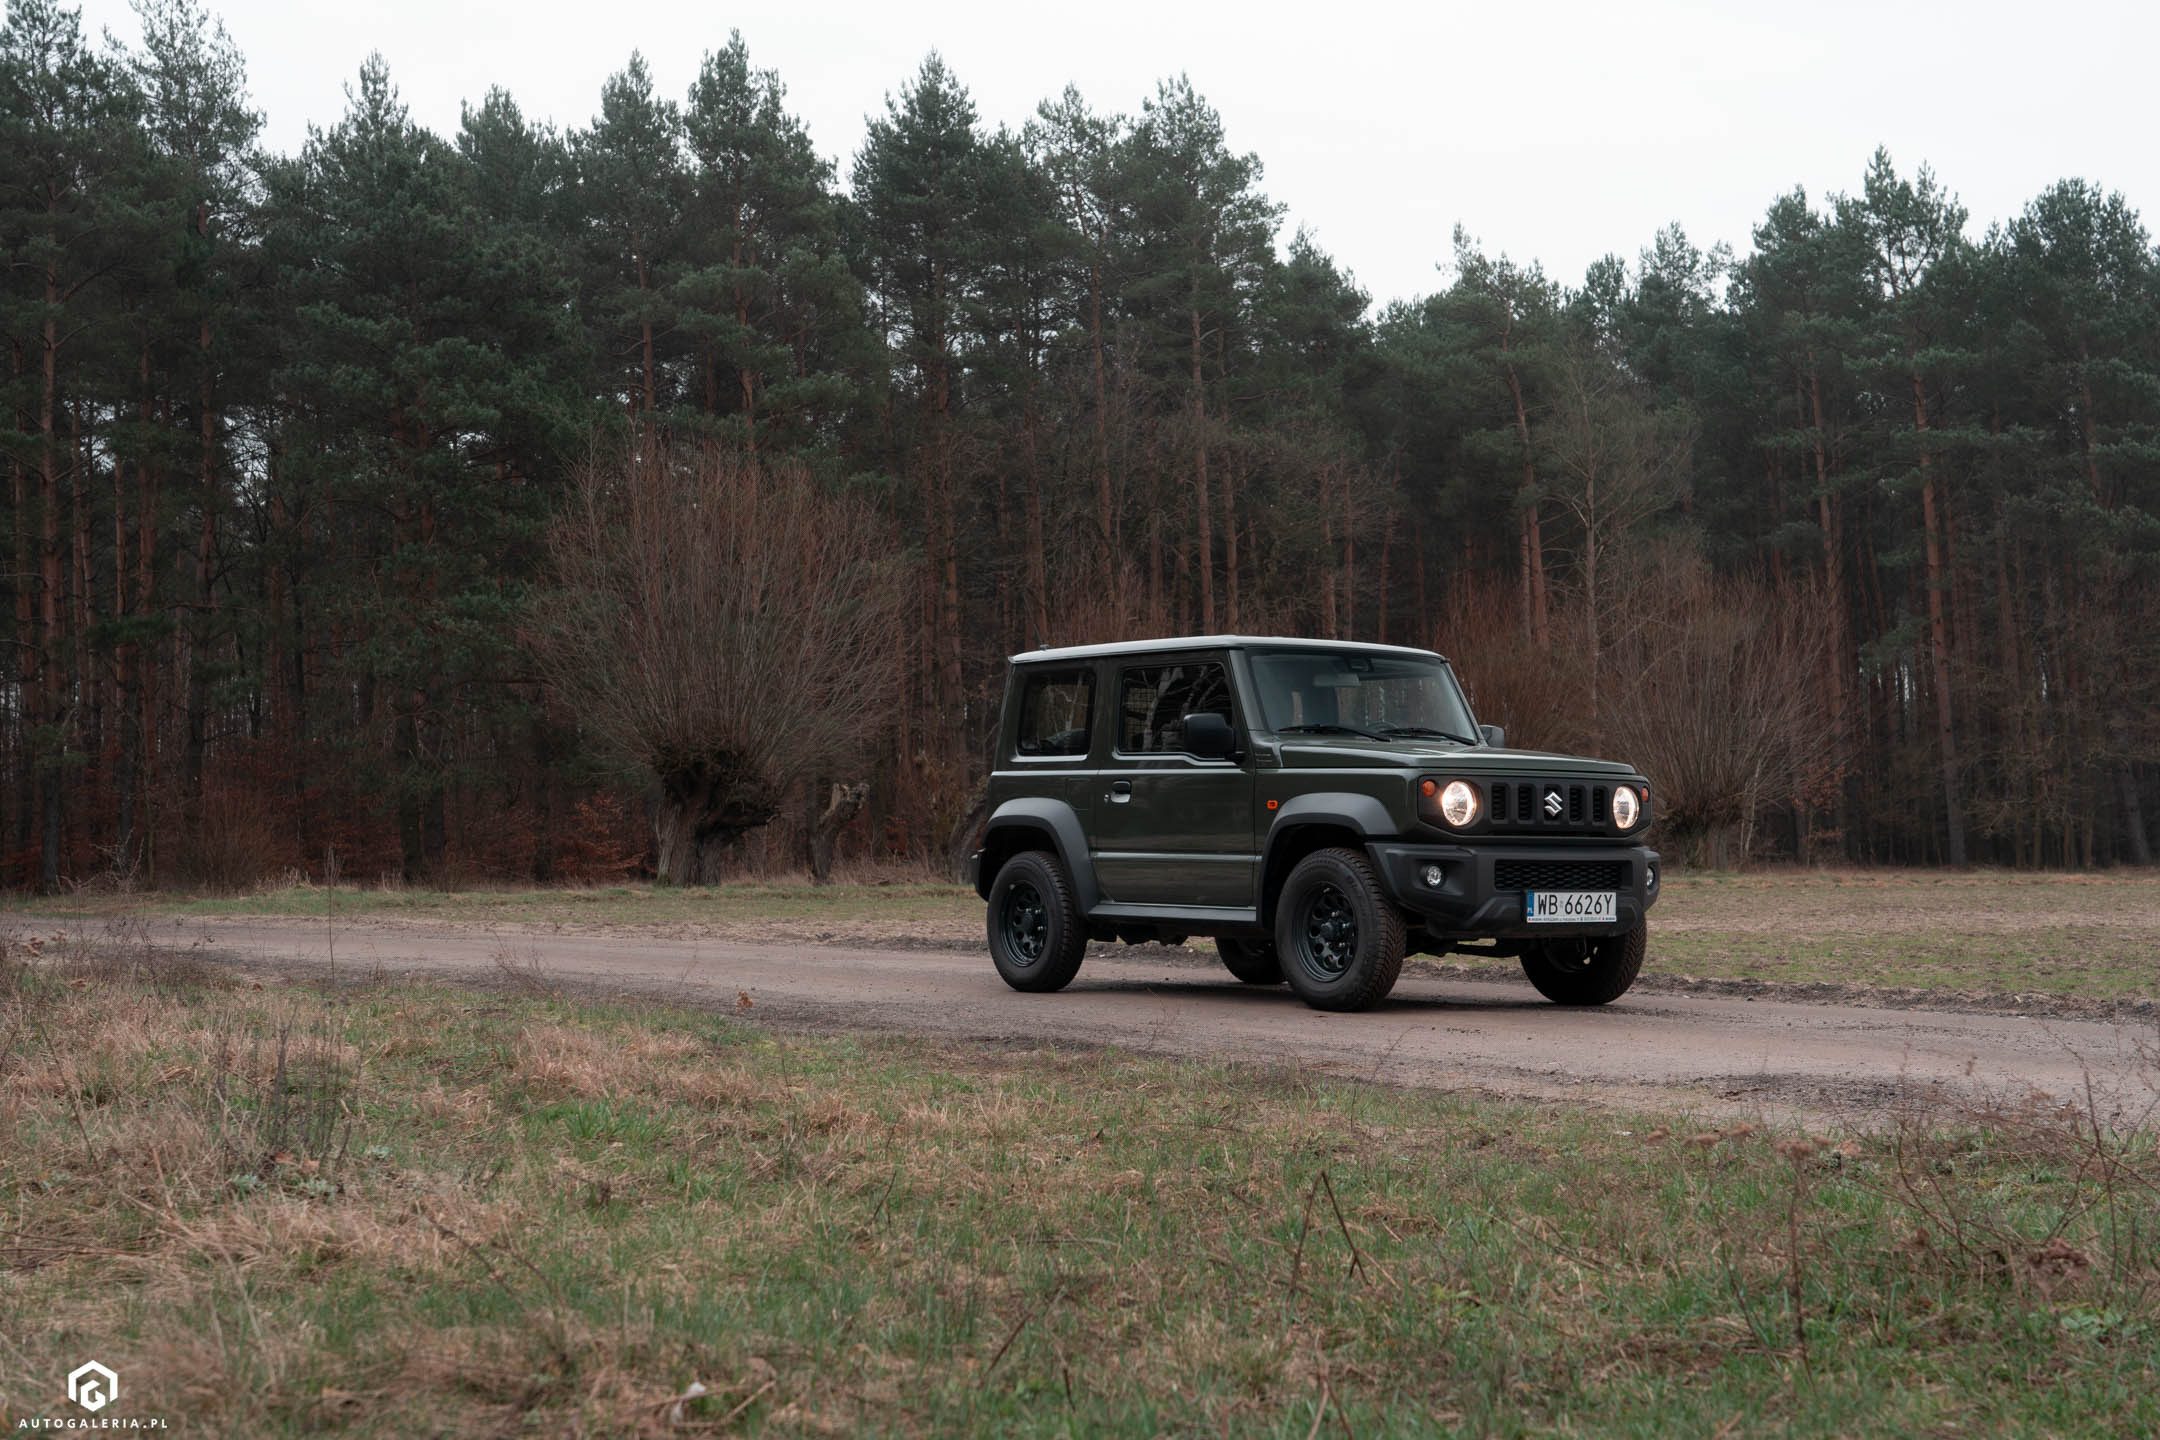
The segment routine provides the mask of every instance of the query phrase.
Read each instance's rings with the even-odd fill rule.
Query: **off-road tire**
[[[1397,983],[1405,954],[1406,930],[1404,919],[1386,896],[1364,854],[1344,847],[1316,851],[1299,862],[1285,881],[1276,904],[1276,950],[1286,980],[1301,999],[1314,1008],[1332,1011],[1361,1011],[1380,1003]]]
[[[1062,989],[1075,977],[1084,957],[1087,939],[1065,868],[1056,855],[1043,851],[1024,851],[1010,858],[999,871],[988,896],[987,931],[989,951],[1000,977],[1014,989],[1027,992],[1052,992]]]
[[[1240,982],[1250,985],[1273,985],[1283,983],[1285,976],[1274,941],[1217,937],[1215,944],[1224,967]]]
[[[1607,1004],[1625,993],[1636,979],[1646,956],[1647,924],[1640,919],[1632,929],[1617,935],[1572,940],[1556,939],[1525,948],[1520,964],[1534,987],[1549,1000],[1562,1005],[1590,1006]]]

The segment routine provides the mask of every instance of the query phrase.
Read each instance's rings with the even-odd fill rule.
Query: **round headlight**
[[[1640,816],[1640,803],[1636,790],[1625,785],[1616,787],[1612,799],[1612,813],[1615,824],[1620,830],[1627,830],[1634,827]]]
[[[1479,808],[1479,798],[1476,789],[1464,781],[1456,780],[1448,783],[1442,791],[1440,798],[1440,809],[1442,816],[1449,825],[1459,828],[1467,826],[1476,818]]]

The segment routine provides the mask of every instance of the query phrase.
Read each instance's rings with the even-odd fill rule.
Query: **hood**
[[[1408,770],[1443,770],[1466,775],[1496,775],[1581,776],[1587,778],[1625,778],[1639,772],[1621,762],[1527,750],[1465,745],[1430,739],[1379,741],[1344,735],[1314,736],[1281,737],[1276,743],[1283,768],[1400,768]]]

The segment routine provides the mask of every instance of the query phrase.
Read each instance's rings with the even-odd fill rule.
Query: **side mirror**
[[[1503,727],[1495,725],[1486,724],[1479,726],[1484,745],[1495,748],[1504,748],[1505,742],[1505,732]]]
[[[1235,749],[1235,735],[1228,718],[1214,712],[1200,712],[1187,715],[1183,718],[1184,747],[1187,753],[1203,759],[1225,759],[1231,757]]]

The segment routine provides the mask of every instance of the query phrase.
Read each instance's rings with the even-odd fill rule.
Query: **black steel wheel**
[[[1240,982],[1250,985],[1272,985],[1282,983],[1285,977],[1273,940],[1218,937],[1215,942],[1218,953],[1227,970]]]
[[[1062,862],[1055,855],[1044,851],[1027,851],[1011,857],[999,871],[988,897],[987,931],[990,954],[1001,978],[1018,991],[1047,992],[1061,989],[1073,979],[1084,957],[1086,937]]]
[[[1287,982],[1308,1004],[1324,1010],[1353,1011],[1371,1008],[1387,996],[1399,978],[1407,941],[1404,918],[1388,899],[1364,854],[1344,847],[1316,851],[1298,863],[1285,881],[1276,904],[1276,949]]]
[[[1597,937],[1558,938],[1526,947],[1520,961],[1534,988],[1554,1003],[1573,1006],[1600,1006],[1618,998],[1630,988],[1646,959],[1647,923],[1639,919],[1633,928],[1620,934]]]
[[[1007,953],[1020,965],[1031,966],[1040,961],[1048,946],[1050,924],[1047,908],[1037,888],[1026,879],[1016,881],[1006,894],[1002,922]]]

